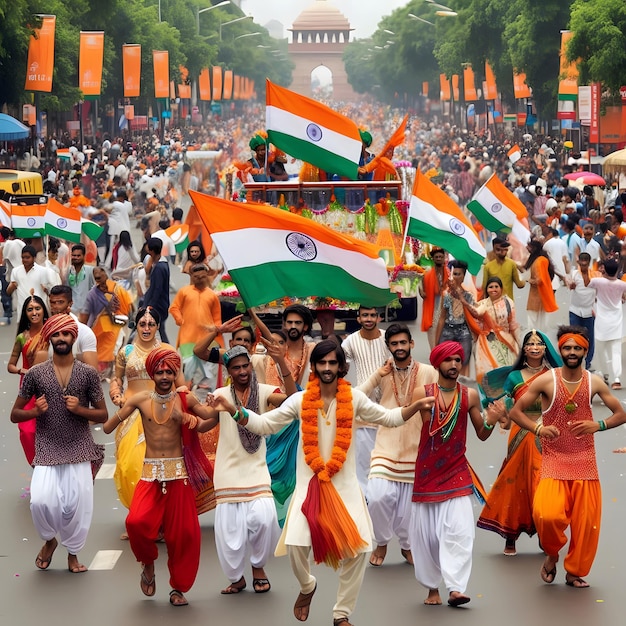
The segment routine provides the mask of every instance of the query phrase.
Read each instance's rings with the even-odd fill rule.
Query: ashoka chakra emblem
[[[462,236],[465,234],[466,228],[464,224],[456,218],[452,218],[449,223],[451,231],[458,236]]]
[[[317,254],[317,249],[314,241],[309,237],[301,233],[293,232],[286,236],[286,243],[290,252],[299,259],[305,261],[310,261],[316,258]]]
[[[27,225],[30,227],[34,227],[36,224],[36,219],[33,217],[28,217],[27,220]]]
[[[320,127],[313,123],[311,123],[307,126],[306,131],[307,137],[314,142],[319,142],[322,138],[322,131]]]
[[[57,221],[57,226],[61,229],[65,229],[68,225],[68,223],[66,219],[64,218],[58,218]]]
[[[498,202],[496,203],[494,203],[491,208],[492,213],[497,213],[502,210],[502,204]]]

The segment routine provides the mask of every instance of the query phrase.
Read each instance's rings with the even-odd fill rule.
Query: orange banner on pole
[[[223,79],[222,70],[221,66],[213,66],[212,71],[213,86],[212,95],[212,100],[221,100],[222,96]]]
[[[234,75],[233,80],[234,84],[233,91],[233,99],[238,100],[241,98],[241,77],[237,75]]]
[[[457,74],[453,74],[452,77],[452,84],[453,96],[454,100],[458,102],[460,100],[459,83],[459,75]]]
[[[41,27],[34,30],[34,34],[31,34],[29,45],[25,86],[25,90],[47,92],[52,91],[52,85],[54,65],[55,32],[56,16],[52,15],[50,16],[43,16]]]
[[[447,78],[445,74],[440,74],[440,97],[441,101],[450,101],[451,97],[451,93],[450,82]]]
[[[465,67],[463,71],[464,77],[464,100],[467,102],[472,102],[477,100],[477,94],[475,84],[475,79],[473,69],[470,67]]]
[[[558,93],[558,100],[571,100],[576,101],[578,96],[578,76],[579,74],[576,63],[567,61],[566,54],[566,48],[569,41],[573,36],[573,31],[563,30],[561,34],[560,63],[560,71]]]
[[[84,96],[99,96],[101,93],[104,44],[104,31],[80,31],[80,38],[79,65],[79,88]]]
[[[485,79],[484,83],[485,87],[483,96],[485,100],[497,100],[498,94],[496,82],[495,75],[488,61],[485,61]]]
[[[153,62],[155,98],[168,98],[170,93],[169,88],[169,55],[168,51],[161,51],[153,50]]]
[[[223,100],[228,100],[232,98],[233,86],[233,70],[224,70]]]
[[[428,98],[429,89],[429,85],[428,81],[423,81],[422,86],[422,96]]]
[[[184,99],[191,99],[191,85],[185,84],[179,84],[178,86],[178,90],[179,98]]]
[[[514,95],[516,99],[526,98],[530,98],[532,94],[530,89],[526,83],[526,74],[523,72],[517,72],[514,68],[513,75]]]
[[[198,83],[199,96],[200,100],[205,101],[211,101],[211,87],[210,83],[209,70],[208,68],[203,68],[200,73]]]
[[[122,48],[122,52],[124,91],[124,97],[140,97],[141,68],[141,45],[137,44],[124,44]]]

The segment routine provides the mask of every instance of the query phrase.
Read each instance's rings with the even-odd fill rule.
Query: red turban
[[[462,362],[465,357],[464,349],[460,343],[453,341],[446,341],[433,348],[430,355],[430,361],[434,368],[438,368],[443,361],[455,355],[459,355]]]
[[[145,366],[148,374],[152,379],[155,372],[163,367],[170,369],[177,373],[181,366],[181,359],[177,352],[176,352],[170,348],[159,347],[151,351],[146,359]]]
[[[75,340],[78,334],[78,326],[75,320],[68,314],[58,314],[49,318],[44,325],[41,332],[42,337],[45,342],[49,342],[51,336],[59,332],[66,332],[72,335]]]

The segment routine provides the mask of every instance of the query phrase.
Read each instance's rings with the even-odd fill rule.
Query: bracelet
[[[120,415],[119,416],[119,411],[120,410],[116,411],[115,415],[118,419],[119,423],[121,424],[123,421]]]
[[[534,432],[535,436],[538,436],[539,434],[540,429],[544,426],[543,425],[542,423],[537,423],[537,425],[535,427]]]
[[[247,420],[249,416],[249,414],[247,410],[242,406],[240,409],[241,416],[242,418]]]
[[[281,370],[281,376],[284,378],[289,377],[291,375],[291,371],[287,370],[289,371],[287,373],[283,373]]]
[[[603,420],[599,420],[599,423],[598,421],[600,431],[604,431],[608,429],[606,422]]]
[[[234,415],[232,415],[233,420],[237,422],[239,421],[241,417],[240,412],[241,411],[237,410]]]
[[[483,425],[485,429],[490,431],[493,430],[494,426],[494,424],[489,424],[487,421],[486,416],[483,415]]]

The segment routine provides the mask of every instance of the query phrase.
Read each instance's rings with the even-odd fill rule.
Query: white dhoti
[[[382,478],[375,477],[369,479],[366,494],[368,508],[372,521],[374,538],[378,546],[386,546],[391,540],[395,534],[398,538],[401,549],[406,550],[410,549],[408,530],[411,513],[411,500],[413,484],[393,481]]]
[[[244,574],[247,559],[254,568],[263,568],[274,551],[280,534],[273,498],[257,498],[251,501],[218,504],[216,508],[214,528],[217,553],[221,567],[231,583],[239,581]]]
[[[31,498],[30,507],[34,525],[43,540],[48,541],[58,535],[62,544],[70,554],[77,555],[85,545],[93,514],[93,478],[90,461],[81,463],[50,466],[35,466],[31,482]]]
[[[356,427],[356,467],[357,479],[364,495],[366,492],[370,470],[371,460],[371,456],[376,439],[377,432],[377,428],[363,427]]]
[[[475,534],[475,525],[470,496],[463,496],[436,503],[413,503],[409,528],[409,538],[414,559],[415,576],[419,583],[429,589],[437,589],[442,580],[449,592],[465,593],[471,571],[473,542]]]
[[[367,563],[368,552],[364,552],[351,559],[342,560],[339,570],[339,583],[336,602],[333,608],[333,619],[348,617],[352,614],[356,606]],[[287,545],[292,570],[300,585],[300,592],[304,594],[310,593],[315,589],[316,581],[310,570],[310,562],[309,558],[311,549],[309,546],[301,546]]]

